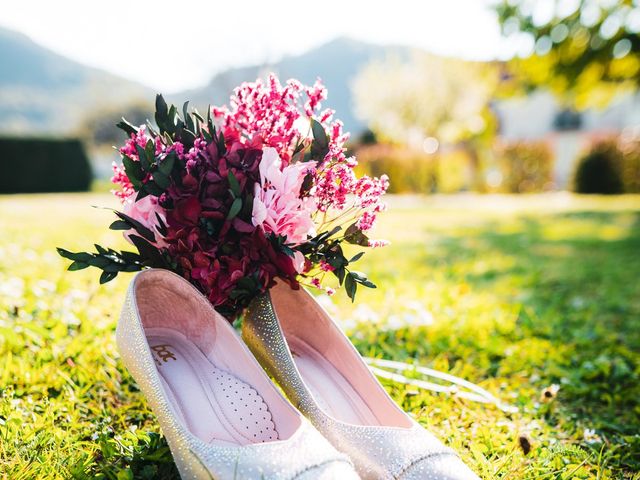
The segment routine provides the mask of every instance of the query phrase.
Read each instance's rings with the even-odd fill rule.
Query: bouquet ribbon
[[[477,402],[494,405],[505,413],[514,413],[518,411],[517,407],[506,404],[483,388],[459,377],[418,365],[395,361],[368,357],[363,357],[372,372],[378,377],[402,384],[416,387],[423,390],[449,394],[461,398]],[[439,380],[445,384],[437,383],[407,376],[403,372],[413,372],[425,377]]]

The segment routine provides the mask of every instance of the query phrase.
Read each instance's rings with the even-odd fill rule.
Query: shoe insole
[[[333,364],[326,359],[316,350],[307,343],[296,337],[292,336],[288,338],[291,351],[296,365],[300,374],[306,385],[321,409],[334,418],[347,423],[362,425],[378,425],[379,421],[361,396],[351,385]]]
[[[178,331],[166,328],[148,328],[145,332],[164,386],[175,411],[190,431],[205,442],[240,445],[277,440],[278,436],[271,414],[263,398],[252,386],[216,365],[191,341]]]

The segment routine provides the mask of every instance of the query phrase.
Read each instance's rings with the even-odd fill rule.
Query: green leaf
[[[205,120],[199,112],[195,109],[192,111],[192,115],[200,121],[200,122],[205,123]]]
[[[132,228],[127,222],[120,220],[115,220],[109,227],[109,229],[114,230],[125,230],[123,231],[129,230]]]
[[[147,132],[150,134],[153,139],[160,136],[159,132],[158,132],[152,124],[147,120],[146,123],[147,128]]]
[[[351,272],[348,272],[345,278],[345,288],[347,295],[351,298],[352,302],[355,300],[355,296],[357,291],[357,284]]]
[[[169,112],[167,118],[167,131],[169,134],[173,134],[175,135],[177,128],[175,120],[176,118],[177,113],[177,109],[174,105],[170,105]]]
[[[323,242],[342,230],[342,226],[337,226],[332,229],[333,230],[327,231],[326,231],[316,236],[316,237],[310,240],[313,242],[318,243],[318,244]]]
[[[145,148],[145,152],[147,160],[151,163],[155,163],[155,145],[153,140],[149,139],[146,144]]]
[[[155,241],[155,237],[153,232],[148,228],[136,220],[123,213],[124,212],[115,211],[114,212],[121,220],[125,222],[140,235],[147,240],[151,242]]]
[[[165,189],[165,188],[160,187],[155,181],[148,181],[148,182],[144,184],[144,189],[151,195],[158,197],[164,193]]]
[[[157,220],[157,225],[156,229],[162,236],[166,236],[168,229],[167,225],[165,223],[162,218],[158,213],[159,212],[155,212],[156,222]]]
[[[181,131],[180,138],[181,142],[185,145],[185,150],[189,148],[193,147],[196,137],[195,133],[191,130],[188,128],[183,128]]]
[[[123,155],[122,160],[124,169],[127,176],[131,182],[134,188],[138,188],[142,185],[142,180],[144,177],[144,172],[141,170],[139,162],[134,161],[132,158],[126,155]]]
[[[133,472],[130,468],[126,467],[128,468],[120,470],[117,473],[116,480],[134,480],[134,476]]]
[[[188,109],[189,101],[186,101],[183,105],[183,115],[185,123],[186,126],[188,130],[195,133],[196,130],[194,120],[193,122],[193,117],[189,114]]]
[[[366,280],[367,277],[366,276],[364,273],[352,270],[350,273],[351,276],[357,281],[361,281]]]
[[[311,146],[310,159],[322,162],[329,151],[329,140],[323,126],[315,119],[311,119],[311,127],[314,139]]]
[[[98,245],[95,245],[97,253],[81,252],[70,252],[61,248],[57,248],[58,253],[63,257],[74,261],[69,265],[68,270],[73,271],[81,270],[90,266],[100,269],[107,273],[100,278],[102,283],[113,279],[118,272],[132,272],[141,270],[144,266],[142,257],[138,253],[124,251],[118,252],[112,249],[106,249]]]
[[[100,284],[104,284],[110,281],[115,278],[116,278],[117,274],[117,272],[112,272],[104,271],[101,275],[99,280]]]
[[[366,252],[360,252],[355,255],[349,260],[349,263],[355,262],[361,258],[364,254]]]
[[[243,203],[241,198],[237,197],[238,198],[235,198],[230,208],[229,212],[227,216],[227,220],[231,220],[231,219],[235,218],[242,208],[242,203]]]
[[[90,265],[86,263],[75,261],[71,263],[67,269],[69,271],[76,271],[84,269],[89,267]]]
[[[153,180],[157,186],[164,190],[168,188],[170,185],[170,178],[158,170],[153,175]]]
[[[230,187],[232,193],[233,193],[234,197],[239,197],[241,193],[241,188],[239,183],[233,172],[229,169],[228,176],[228,180]]]
[[[155,119],[161,133],[163,133],[168,130],[168,124],[170,119],[168,112],[168,107],[166,102],[161,94],[156,95],[155,108]]]
[[[305,175],[305,176],[302,183],[300,191],[300,196],[304,196],[310,191],[313,186],[314,176],[311,172],[310,172]]]
[[[150,267],[165,268],[167,267],[167,263],[157,248],[145,239],[136,235],[129,235],[129,238],[137,249],[145,265]]]
[[[143,172],[144,171],[148,171],[150,166],[150,159],[147,158],[147,153],[145,149],[138,145],[136,145],[136,150],[138,155],[139,161],[139,165]]]
[[[369,240],[367,236],[360,230],[356,223],[354,223],[347,228],[344,239],[349,243],[361,246],[369,247]]]
[[[318,143],[318,145],[324,148],[328,148],[328,137],[324,128],[321,123],[314,119],[311,119],[311,127],[314,139],[314,141]]]
[[[249,193],[245,198],[244,202],[243,203],[243,211],[242,211],[245,216],[251,216],[252,211],[253,207],[254,198],[252,194]]]
[[[149,195],[149,192],[142,188],[141,187],[137,194],[135,201],[139,201]]]
[[[353,278],[355,282],[369,288],[377,288],[377,286],[367,278],[366,274],[356,271],[350,271],[349,274]]]
[[[377,288],[377,285],[372,282],[368,280],[363,280],[365,281],[358,282],[362,285],[366,287],[374,289]]]
[[[217,142],[217,132],[215,127],[213,123],[213,120],[211,116],[211,105],[209,105],[207,115],[207,129],[209,134],[213,140],[213,141]]]
[[[160,162],[158,166],[158,170],[165,175],[168,176],[170,175],[174,167],[176,158],[176,154],[172,151],[164,157],[164,159]]]
[[[138,128],[129,123],[123,116],[120,122],[116,124],[116,127],[124,131],[129,136],[138,132]]]
[[[222,131],[218,132],[217,142],[218,154],[221,156],[225,154],[226,152],[226,148],[224,135]]]

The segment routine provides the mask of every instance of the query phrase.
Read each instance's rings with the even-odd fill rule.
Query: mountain
[[[135,104],[151,105],[155,95],[154,91],[142,85],[68,59],[37,44],[23,34],[0,27],[0,133],[66,134],[78,130],[87,119],[97,112],[106,112],[109,119],[117,112]],[[365,127],[356,115],[351,93],[351,83],[360,70],[369,62],[390,55],[406,58],[410,52],[410,47],[385,47],[341,37],[300,55],[286,57],[275,63],[229,69],[216,75],[204,87],[165,96],[171,101],[180,105],[187,100],[204,112],[209,104],[226,104],[233,88],[243,82],[266,76],[270,72],[276,72],[281,79],[296,78],[306,84],[312,84],[320,76],[329,91],[329,97],[323,106],[334,108],[348,131],[358,135]]]
[[[34,133],[67,133],[78,128],[86,115],[96,110],[124,105],[139,100],[148,100],[153,98],[154,92],[143,86],[94,68],[88,67],[57,54],[37,44],[22,34],[0,27],[0,114],[0,132],[10,132],[23,134]]]
[[[407,47],[396,46],[392,47],[370,44],[344,37],[340,37],[332,41],[300,55],[286,57],[276,63],[231,69],[216,75],[206,86],[172,95],[168,95],[169,100],[181,105],[187,99],[202,112],[210,104],[220,105],[227,102],[232,89],[244,81],[252,81],[259,77],[264,77],[270,72],[276,73],[282,81],[291,78],[296,78],[306,84],[313,84],[318,76],[328,89],[329,95],[327,101],[323,102],[323,107],[329,107],[336,110],[336,116],[344,122],[346,130],[356,135],[364,130],[365,126],[357,117],[352,100],[351,83],[362,68],[372,60],[385,58],[388,54],[404,58],[409,57],[411,49]]]

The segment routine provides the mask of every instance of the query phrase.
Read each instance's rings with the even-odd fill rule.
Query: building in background
[[[575,163],[582,152],[596,141],[617,136],[640,136],[640,95],[622,95],[605,108],[600,110],[594,109],[578,112],[564,109],[550,92],[537,91],[527,96],[496,101],[493,107],[499,122],[499,139],[506,142],[521,141],[544,141],[549,145],[555,157],[554,170],[554,182],[557,188],[564,189],[568,187],[575,167]]]

